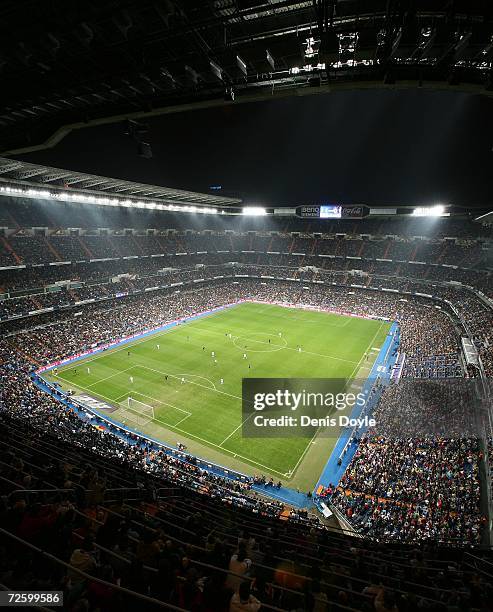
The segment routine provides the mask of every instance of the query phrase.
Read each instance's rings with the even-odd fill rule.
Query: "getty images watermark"
[[[356,433],[363,433],[370,427],[374,427],[376,423],[369,412],[371,393],[368,380],[354,380],[348,383],[347,379],[310,379],[292,378],[288,379],[266,378],[243,378],[242,395],[243,425],[242,430],[243,437],[268,438],[283,437],[313,437],[317,432],[328,437],[339,437],[342,428],[353,428]]]

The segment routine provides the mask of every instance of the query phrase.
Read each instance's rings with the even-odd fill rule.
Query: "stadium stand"
[[[326,222],[322,229],[318,222],[264,221],[262,226],[244,219],[242,228],[225,232],[230,221],[145,212],[135,213],[131,231],[126,230],[117,210],[105,211],[105,226],[115,228],[104,234],[91,227],[79,206],[63,205],[48,216],[42,205],[26,201],[14,210],[15,227],[8,225],[0,244],[0,323],[2,331],[0,362],[1,547],[0,582],[10,588],[63,590],[68,611],[169,609],[220,612],[230,610],[385,611],[489,609],[492,593],[491,555],[480,548],[487,530],[484,464],[493,467],[492,437],[486,447],[477,431],[464,428],[464,417],[442,427],[451,410],[438,391],[433,404],[415,404],[400,384],[384,388],[376,411],[381,428],[366,432],[340,481],[324,488],[316,497],[340,512],[352,533],[338,531],[313,511],[300,510],[252,491],[253,484],[270,482],[261,476],[243,481],[217,476],[187,452],[166,453],[152,449],[144,438],[97,419],[88,421],[37,386],[34,368],[116,339],[243,298],[302,305],[399,321],[402,381],[438,384],[442,381],[475,379],[480,370],[465,359],[461,339],[467,335],[477,349],[483,376],[493,374],[491,346],[493,330],[490,229],[452,217],[427,226],[419,219]],[[443,429],[403,431],[400,427],[414,419]],[[69,213],[72,227],[81,227],[76,232],[65,228]],[[167,227],[147,234],[148,227]],[[32,227],[45,227],[40,236]]]
[[[108,2],[5,0],[0,5],[0,467],[0,608],[85,612],[493,612],[493,214],[490,189],[493,80],[493,0],[112,0]]]

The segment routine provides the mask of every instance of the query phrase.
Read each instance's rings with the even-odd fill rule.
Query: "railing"
[[[136,592],[108,581],[93,576],[85,572],[74,567],[42,549],[35,546],[4,529],[0,527],[0,533],[4,536],[14,541],[24,547],[39,555],[44,560],[49,561],[74,573],[91,582],[95,582],[101,584],[136,600],[134,609],[138,609],[138,602],[145,602],[167,610],[172,610],[176,612],[188,612],[185,609]]]
[[[407,595],[417,589],[424,590],[429,590],[433,596],[436,592],[445,593],[450,593],[450,589],[444,589],[406,581],[413,589],[406,590],[403,588],[402,579],[379,574],[377,570],[373,570],[372,574],[380,582],[384,581],[397,583],[391,588],[394,592]],[[330,582],[326,582],[320,581],[321,586],[328,590],[343,591],[350,595],[356,596],[365,599],[370,603],[372,599],[362,593],[341,585],[336,586]],[[308,574],[312,564],[303,564],[307,571],[306,575],[295,571],[290,571],[283,566],[282,574],[296,580],[310,584],[314,581]],[[190,547],[200,553],[206,553],[205,548],[196,544],[192,544],[175,537],[167,534],[168,538],[184,547]],[[200,567],[207,567],[227,574],[238,575],[233,572],[196,560],[190,559],[190,562],[195,564]],[[269,575],[275,573],[277,567],[275,567],[256,562],[253,567],[266,571]],[[367,580],[352,576],[351,581],[360,585],[362,589],[370,584]],[[276,583],[269,583],[272,588],[279,589],[300,595],[300,591],[294,591]],[[332,568],[329,573],[330,577],[336,577],[342,579],[347,578],[347,575]],[[144,528],[147,530],[156,531],[156,529],[147,526],[132,518],[131,521],[136,527]],[[433,597],[421,594],[422,599],[437,604],[438,600]],[[288,559],[280,557],[275,555],[274,558],[281,564],[291,563]],[[102,507],[106,512],[124,517],[117,512]]]
[[[104,501],[108,503],[114,502],[115,503],[123,501],[121,500],[134,501],[140,501],[144,498],[148,496],[149,491],[138,487],[123,487],[121,488],[112,488],[104,489]],[[83,490],[89,493],[92,490]],[[129,497],[129,494],[135,496],[133,497]],[[111,499],[106,499],[108,495]]]
[[[68,488],[67,489],[63,488],[38,489],[29,489],[19,488],[10,492],[8,495],[8,497],[18,493],[26,494],[27,493],[68,493],[75,492],[76,489]],[[12,483],[16,486],[20,486],[16,483]],[[4,480],[8,480],[3,478],[2,478]]]
[[[230,574],[231,572],[211,565],[198,560],[194,560],[193,563],[200,567],[221,571],[226,574]],[[199,546],[191,545],[185,541],[173,537],[169,537],[182,546],[186,547],[191,546],[193,548],[203,552],[205,549]],[[310,579],[305,575],[294,572],[285,571],[284,573],[295,578],[300,578],[309,583]],[[270,572],[274,571],[273,567],[268,566],[261,564],[257,564],[258,568],[265,569]],[[354,581],[361,584],[361,586],[368,584],[368,581],[356,578],[354,578]],[[395,581],[398,580],[387,576],[380,576],[384,580],[391,580]],[[337,572],[331,572],[331,575],[342,577],[345,575]],[[286,590],[287,592],[291,592],[280,585],[272,585],[276,588]],[[408,582],[408,584],[416,587],[423,588],[423,585],[416,584]],[[131,491],[134,489],[130,487],[126,488],[116,489],[117,490],[124,490]],[[148,527],[136,521],[132,521],[136,524],[146,528],[147,530]],[[404,593],[410,592],[397,588],[397,592]],[[114,555],[113,551],[104,550],[107,554]],[[333,588],[333,585],[323,583],[328,588]],[[450,591],[446,589],[438,589],[445,593]],[[426,597],[424,598],[430,601],[436,601],[432,598]],[[94,519],[90,519],[101,525],[102,523]],[[349,589],[347,589],[348,593],[357,593]],[[298,597],[302,595],[297,591],[292,591],[297,594]],[[105,509],[106,512],[113,513],[118,515],[119,514]],[[59,490],[55,488],[49,490],[51,492]],[[272,607],[273,610],[280,610],[280,608]],[[195,534],[189,530],[186,530],[192,535]],[[432,590],[436,590],[431,587],[424,587]],[[148,568],[152,571],[155,571],[155,568]],[[374,572],[375,576],[379,576],[377,572]],[[78,511],[76,513],[86,516]],[[351,610],[351,608],[346,609]]]
[[[248,580],[249,576],[242,574],[195,559],[188,557],[190,563],[203,569],[207,569],[224,574],[225,580],[228,575]],[[349,594],[360,597],[370,603],[372,598],[361,593],[359,593],[345,586],[336,586],[322,581],[321,586],[338,591],[343,591]],[[304,593],[287,587],[276,582],[267,582],[267,586],[280,592],[285,592],[300,598],[304,598]],[[205,548],[195,544],[190,543],[170,535],[166,533],[166,538],[183,547],[192,549],[202,553],[206,552]],[[310,583],[312,582],[312,578],[308,576],[296,573],[283,568],[281,571],[282,575]],[[275,573],[276,568],[258,563],[254,563],[254,567],[264,570],[269,574]],[[157,530],[131,519],[131,523],[138,527],[155,532]],[[284,610],[274,606],[263,603],[262,608],[280,612],[284,612]],[[102,507],[105,512],[124,518],[118,512]],[[144,566],[144,569],[153,572],[157,571],[154,567]],[[94,519],[83,515],[91,521],[98,522]],[[130,540],[137,544],[137,540],[130,537]],[[350,607],[346,607],[345,610],[355,610]],[[341,577],[342,574],[332,573]],[[195,532],[190,532],[195,537]]]
[[[114,583],[93,576],[76,568],[53,555],[33,545],[4,529],[0,527],[0,533],[20,545],[39,555],[44,559],[81,577],[90,582],[101,584],[117,592],[125,595],[135,601],[132,605],[132,610],[139,610],[138,602],[146,603],[160,608],[177,612],[190,612],[185,609],[157,599],[131,590]],[[244,580],[249,580],[248,576],[190,559],[191,564],[214,571],[237,577]],[[98,549],[130,566],[130,560],[96,543]],[[303,598],[305,593],[277,585],[270,585],[278,590]],[[261,603],[261,610],[269,610],[273,612],[287,612],[287,610],[267,603]],[[337,609],[347,612],[360,612],[360,608],[339,604]],[[157,575],[159,569],[143,565],[143,570]],[[53,612],[51,608],[36,608],[46,612]],[[372,596],[363,596],[368,602],[372,601]],[[0,589],[9,590],[5,585],[0,584]],[[320,601],[315,597],[315,601]]]
[[[465,552],[463,560],[464,564],[479,572],[488,577],[490,583],[493,583],[493,562],[489,561],[471,553]]]

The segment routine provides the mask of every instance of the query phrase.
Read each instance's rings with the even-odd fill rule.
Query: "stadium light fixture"
[[[248,207],[244,207],[242,210],[242,215],[251,216],[263,216],[267,215],[267,213],[266,209],[262,207],[250,206]]]
[[[419,217],[432,217],[449,216],[450,213],[445,212],[445,208],[442,204],[429,207],[418,207],[414,209],[412,215]]]
[[[223,72],[221,67],[213,61],[211,59],[209,63],[211,71],[219,80],[223,81]]]
[[[237,54],[236,59],[237,65],[240,70],[244,75],[245,76],[247,76],[247,65],[245,61],[238,55]]]
[[[142,200],[131,198],[122,198],[107,196],[99,196],[95,194],[87,194],[62,191],[31,188],[21,188],[9,186],[0,186],[0,195],[45,199],[70,202],[108,206],[149,209],[166,211],[208,214],[218,214],[219,210],[215,208],[204,206],[169,204],[151,200]]]

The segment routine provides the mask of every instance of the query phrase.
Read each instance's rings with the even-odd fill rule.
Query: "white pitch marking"
[[[86,386],[89,387],[89,388],[99,383],[109,379],[120,374],[128,371],[133,369],[134,368],[138,366],[134,365],[132,366],[127,368],[123,370],[120,370],[108,376]],[[63,379],[66,380],[68,379]]]
[[[242,397],[231,394],[220,390],[216,388],[214,383],[212,381],[208,381],[215,386],[212,388],[190,380],[187,380],[187,383],[195,385],[213,392],[228,396],[242,401]],[[186,374],[180,376],[171,374],[167,372],[162,372],[164,371],[154,369],[147,366],[139,365],[138,367],[162,374],[167,374],[174,378],[181,378],[181,376],[186,376]]]
[[[344,362],[354,364],[358,363],[356,361],[319,353],[303,350],[304,354],[312,355],[325,358]],[[278,351],[282,349],[298,352],[298,349],[293,347],[277,345],[276,344],[255,340],[249,340],[250,342],[258,344],[264,344],[270,346],[275,346],[279,347]],[[216,332],[212,330],[206,330],[198,328],[194,328],[194,331],[200,331],[204,333],[214,333],[218,335],[224,335],[220,332]],[[233,340],[241,339],[241,336],[232,336]],[[236,348],[241,348],[236,345],[235,344]]]
[[[349,380],[353,379],[355,374],[356,374],[368,350],[371,346],[375,340],[381,329],[384,322],[382,320],[377,331],[368,346],[366,350],[357,364],[350,377],[349,376]]]
[[[223,447],[222,446],[226,441],[232,437],[232,435],[242,427],[255,413],[252,412],[252,413],[245,418],[240,424],[240,425],[233,430],[219,445],[219,447]]]

